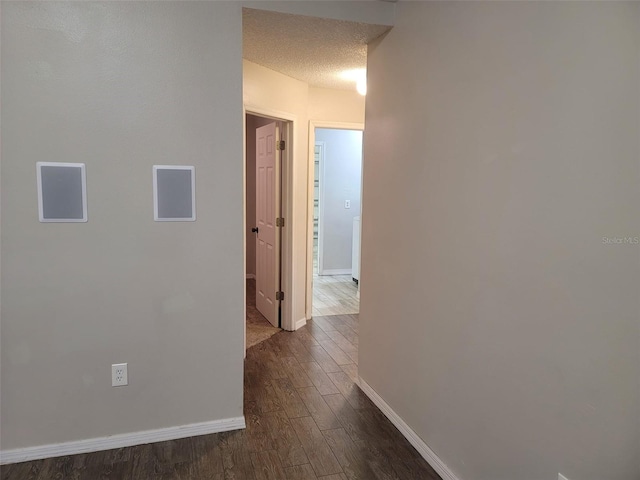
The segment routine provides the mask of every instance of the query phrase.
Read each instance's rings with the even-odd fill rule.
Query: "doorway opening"
[[[360,249],[362,181],[362,145],[363,125],[334,123],[310,122],[310,171],[313,183],[312,193],[311,242],[308,248],[312,263],[310,271],[311,294],[308,300],[311,304],[311,316],[359,314]]]
[[[323,128],[363,129],[365,99],[363,89],[357,90],[366,80],[367,45],[390,30],[390,25],[356,22],[351,18],[339,19],[296,14],[267,9],[243,8],[243,100],[245,112],[288,122],[290,135],[285,154],[282,200],[285,225],[283,230],[282,257],[282,330],[294,331],[305,326],[312,317],[313,247],[312,229],[313,197],[313,142],[309,137],[309,122],[362,122],[354,127],[347,125],[318,125]],[[246,236],[252,236],[249,224]],[[347,16],[359,16],[354,11]]]
[[[285,155],[288,132],[291,125],[285,120],[246,111],[245,118],[245,221],[246,230],[245,255],[246,261],[245,320],[245,343],[248,348],[261,342],[281,330],[284,306],[282,285],[284,280],[282,264],[284,248],[286,244],[283,234],[286,188],[284,180],[287,170],[287,155]]]

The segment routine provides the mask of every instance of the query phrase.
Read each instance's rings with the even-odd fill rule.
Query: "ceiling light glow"
[[[365,96],[367,92],[367,87],[366,80],[359,80],[356,85],[356,89],[359,94],[363,96]]]
[[[367,88],[366,81],[366,68],[360,68],[356,69],[347,70],[343,71],[340,75],[343,79],[355,82],[356,84],[356,90],[362,95],[366,95]]]

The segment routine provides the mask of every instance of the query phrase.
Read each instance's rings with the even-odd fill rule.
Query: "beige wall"
[[[603,237],[640,236],[640,3],[460,2],[399,2],[395,28],[369,52],[368,87],[365,139],[360,346],[360,374],[462,480],[555,480],[559,471],[572,480],[637,480],[640,476],[640,295],[640,245],[603,245]]]
[[[2,308],[2,380],[1,449],[11,449],[242,416],[243,334],[241,7],[233,2],[154,2],[52,3],[2,2],[2,180]],[[43,224],[38,222],[35,163],[39,161],[86,162],[89,222],[85,224]],[[195,164],[197,221],[185,223],[157,223],[152,220],[152,164]],[[129,387],[111,388],[111,363],[129,362]]]
[[[355,87],[351,90],[342,90],[314,87],[309,87],[309,97],[308,114],[310,120],[319,121],[356,123],[364,123],[365,115],[365,97],[357,93]]]

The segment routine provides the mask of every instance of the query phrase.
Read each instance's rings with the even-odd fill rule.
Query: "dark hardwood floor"
[[[244,407],[247,425],[246,430],[229,432],[93,453],[8,465],[0,468],[2,480],[48,480],[52,479],[95,480],[244,480],[356,480],[435,480],[440,478],[409,443],[357,386],[358,315],[327,316],[318,317],[296,332],[281,332],[248,350],[245,365],[245,392]]]

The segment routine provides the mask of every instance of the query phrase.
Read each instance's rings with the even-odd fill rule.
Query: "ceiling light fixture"
[[[356,69],[346,70],[341,73],[340,76],[345,79],[356,83],[356,89],[360,95],[366,95],[367,90],[366,75],[366,69],[362,68]]]
[[[366,80],[359,80],[356,85],[356,89],[359,94],[363,96],[365,96],[367,92],[367,87]]]

